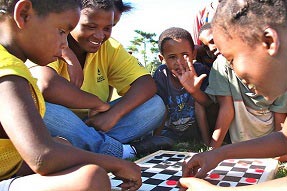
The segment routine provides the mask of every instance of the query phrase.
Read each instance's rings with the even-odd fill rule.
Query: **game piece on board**
[[[178,181],[182,175],[182,171],[181,167],[184,160],[188,160],[194,153],[170,151],[166,151],[160,150],[135,162],[141,167],[142,175],[142,180],[143,184],[138,191],[179,191]],[[277,171],[278,161],[273,159],[230,159],[222,161],[215,169],[210,171],[205,179],[206,180],[215,185],[226,187],[231,187],[255,184],[273,179],[276,172]],[[112,186],[112,190],[121,190],[120,187],[122,181],[118,179],[113,175],[109,174]]]

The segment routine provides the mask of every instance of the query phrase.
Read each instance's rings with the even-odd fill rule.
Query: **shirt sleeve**
[[[271,105],[270,110],[274,112],[281,113],[287,113],[287,93],[284,94],[275,100],[273,104]]]
[[[166,71],[164,68],[165,68],[165,65],[160,65],[155,72],[153,76],[153,78],[155,81],[157,88],[157,94],[161,97],[165,104],[166,106],[167,104],[167,94],[168,96],[167,90],[167,86],[166,88],[167,84],[166,82],[167,78]]]
[[[207,87],[209,82],[208,81],[210,70],[205,66],[201,63],[199,62],[195,62],[193,65],[198,76],[203,75],[201,74],[205,74],[208,76],[206,77],[205,78],[202,83],[201,88],[202,92],[203,90],[204,92]]]
[[[127,52],[123,46],[118,43],[117,44],[115,40],[111,41],[111,48],[114,51],[112,57],[107,61],[110,62],[110,66],[108,74],[109,83],[114,87],[115,87],[120,95],[124,95],[128,90],[133,82],[140,77],[146,75],[150,75],[150,74],[140,63],[136,58]],[[118,44],[119,44],[116,48],[115,46]]]
[[[228,66],[226,59],[222,56],[219,56],[214,62],[209,75],[209,84],[205,91],[208,94],[217,96],[232,96],[230,88],[229,76],[231,72],[231,70]]]

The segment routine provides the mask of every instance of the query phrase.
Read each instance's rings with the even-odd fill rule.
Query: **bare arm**
[[[134,109],[148,100],[155,95],[157,89],[155,83],[153,79],[150,75],[146,75],[139,78],[132,83],[130,88],[126,94],[122,97],[120,101],[111,108],[112,111],[115,115],[118,114],[122,117]]]
[[[168,109],[166,108],[165,112],[161,126],[154,130],[153,135],[156,136],[160,136],[162,132],[162,131],[164,128],[165,123],[168,115]]]
[[[95,164],[103,167],[106,171],[115,173],[117,176],[135,180],[140,186],[140,171],[139,167],[132,163],[111,156],[96,154],[85,151],[53,141],[44,125],[43,121],[36,107],[30,92],[30,88],[26,80],[20,77],[14,76],[8,76],[0,78],[0,120],[3,127],[8,136],[22,157],[34,172],[45,175],[57,172],[77,165],[90,164]]]
[[[274,119],[275,131],[280,131],[282,128],[282,126],[286,119],[287,114],[285,113],[280,113],[274,112]]]
[[[80,63],[73,51],[68,47],[67,47],[62,50],[62,59],[64,59],[67,64],[68,71],[70,79],[70,82],[74,84],[76,86],[80,88],[82,85],[84,78],[84,76],[82,68]]]
[[[206,145],[209,146],[210,142],[209,127],[207,120],[206,112],[205,107],[196,102],[195,103],[195,112],[197,121],[202,137],[203,140]]]
[[[30,69],[34,77],[38,78],[38,85],[43,94],[45,100],[52,103],[59,104],[65,106],[69,108],[80,109],[93,109],[99,111],[104,111],[108,110],[110,106],[106,103],[102,101],[96,96],[82,90],[59,75],[51,68],[47,66],[37,66]]]
[[[209,106],[212,102],[212,101],[207,95],[205,92],[201,91],[200,87],[204,79],[207,75],[205,74],[198,76],[197,75],[192,63],[189,59],[190,58],[186,58],[188,68],[185,68],[181,65],[179,65],[179,71],[172,70],[173,74],[177,77],[182,85],[193,97],[197,102],[204,106]]]
[[[123,96],[121,98],[119,102],[118,102],[114,105],[106,112],[100,113],[90,118],[85,122],[89,125],[94,126],[94,127],[103,131],[107,131],[113,127],[120,119],[135,108],[142,104],[155,95],[156,91],[156,87],[155,83],[153,79],[150,75],[146,75],[139,78],[132,83],[130,88],[127,93]]]
[[[287,154],[287,124],[285,123],[282,130],[278,132],[274,132],[266,136],[259,138],[237,143],[226,145],[214,150],[197,154],[192,157],[187,163],[183,163],[183,177],[190,176],[191,173],[197,177],[201,178],[205,177],[206,173],[210,170],[216,167],[218,163],[225,159],[236,158],[267,158],[281,156]],[[201,168],[198,172],[196,171]]]
[[[235,113],[233,104],[233,100],[231,96],[217,96],[217,98],[219,105],[219,113],[216,122],[215,129],[213,133],[211,142],[210,146],[216,148],[220,147],[222,145],[223,141],[234,118],[234,113]]]

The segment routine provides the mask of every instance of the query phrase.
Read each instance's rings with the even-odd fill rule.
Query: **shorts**
[[[15,177],[13,178],[8,179],[6,180],[0,181],[0,191],[9,191],[9,188],[11,184],[14,180],[18,178],[19,177]]]

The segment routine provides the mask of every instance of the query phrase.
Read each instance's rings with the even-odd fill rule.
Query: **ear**
[[[269,54],[269,55],[274,56],[278,53],[278,48],[279,50],[280,43],[277,31],[272,28],[269,27],[264,30],[264,35],[262,41],[263,45],[266,49]]]
[[[164,58],[163,55],[159,54],[158,57],[161,62],[165,59]]]
[[[27,0],[21,0],[17,2],[14,9],[14,19],[16,23],[19,28],[23,28],[27,22],[30,18],[32,11],[33,10],[31,1]]]

